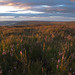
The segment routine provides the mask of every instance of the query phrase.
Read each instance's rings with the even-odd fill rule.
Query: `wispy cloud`
[[[10,21],[14,20],[12,21],[28,21],[29,20],[34,21],[38,21],[36,20],[41,21],[75,21],[75,17],[66,17],[62,16],[64,17],[60,16],[55,16],[43,17],[38,17],[32,16],[34,17],[26,16],[17,16],[19,17],[11,16],[0,16],[0,20],[1,19],[0,21],[8,21],[9,20]]]
[[[70,0],[73,2],[75,2],[75,0]]]
[[[36,17],[40,17],[38,16],[45,18],[46,21],[46,18],[44,17],[53,16],[60,16],[64,17],[62,16],[71,17],[75,17],[75,0],[0,0],[0,15],[1,15],[5,16],[3,15],[8,16],[16,16],[14,17],[19,16],[29,16],[30,18],[30,16],[34,17],[35,16]]]

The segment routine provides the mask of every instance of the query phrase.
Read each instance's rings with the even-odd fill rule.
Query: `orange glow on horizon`
[[[9,6],[13,6],[15,4],[11,3],[6,4]]]

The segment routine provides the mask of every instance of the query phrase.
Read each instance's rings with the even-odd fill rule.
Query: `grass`
[[[72,26],[71,24],[67,25],[62,24],[62,25],[57,24],[55,25],[43,25],[39,24],[41,25],[32,25],[12,26],[1,26],[0,29],[0,73],[2,73],[2,75],[71,75],[69,74],[74,75],[75,73],[75,27],[74,23]]]

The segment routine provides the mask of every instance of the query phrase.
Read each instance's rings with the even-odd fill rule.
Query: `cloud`
[[[25,4],[23,4],[18,2],[16,3],[0,3],[0,6],[14,6],[15,8],[26,9],[24,10],[28,9],[31,9],[32,7]]]
[[[14,16],[0,16],[0,19],[7,19],[12,18],[12,19],[16,17]]]
[[[48,14],[49,13],[59,13],[57,12],[62,13],[75,13],[75,7],[71,5],[56,5],[52,6],[46,5],[42,5],[33,7],[32,8],[31,10],[42,12],[44,12]]]
[[[7,2],[11,0],[9,0],[0,0],[0,2]]]
[[[0,20],[1,19],[0,21],[71,21],[75,21],[75,17],[73,18],[74,17],[69,17],[59,16],[55,16],[43,17],[38,17],[32,16],[34,17],[26,16],[17,16],[19,17],[11,16],[0,16]]]
[[[75,6],[74,8],[75,4],[75,2],[74,4],[75,0],[0,0],[0,15],[5,16],[16,16],[14,17],[18,16],[16,17],[23,16],[27,16],[25,17],[29,16],[31,18],[32,17],[36,17],[41,19],[44,20],[43,18],[45,18],[45,21],[49,16],[60,16],[71,17],[69,18],[74,17],[75,17]],[[49,18],[52,19],[54,18]],[[54,17],[56,18],[58,17]],[[62,19],[63,21],[63,18]]]
[[[75,0],[70,0],[73,2],[75,2]]]
[[[29,7],[20,8],[22,9],[12,6],[0,6],[0,10],[1,8],[0,13],[6,13],[4,14],[8,13],[21,14],[43,14],[45,12],[35,11],[31,10],[27,10],[28,8]]]
[[[35,11],[28,10],[24,11],[17,11],[13,12],[15,11],[10,12],[10,11],[6,13],[10,13],[19,14],[43,14],[45,12],[41,12]]]
[[[6,13],[10,11],[18,11],[23,9],[21,9],[15,8],[14,6],[10,7],[12,6],[8,7],[10,6],[0,6],[0,13]]]
[[[0,0],[0,2],[8,1],[12,1],[10,0]]]
[[[61,1],[54,0],[56,1],[50,0],[38,0],[40,1],[34,0],[5,0],[9,2],[5,2],[4,5],[5,6],[14,6],[15,8],[19,8],[25,10],[31,10],[39,12],[47,12],[48,13],[53,12],[51,13],[56,12],[64,12],[65,13],[70,12],[74,12],[75,8],[74,6],[75,4],[70,3],[69,0],[64,1],[60,0]],[[4,3],[4,0],[2,0],[3,1]],[[73,1],[74,1],[75,0],[73,0]],[[65,3],[66,3],[66,4],[65,5]]]

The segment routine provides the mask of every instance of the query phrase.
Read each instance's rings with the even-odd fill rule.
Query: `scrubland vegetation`
[[[1,26],[0,29],[0,75],[2,72],[2,75],[75,75],[75,25],[67,24],[68,25],[60,24],[62,25],[55,24],[57,25],[32,25],[12,26]]]

